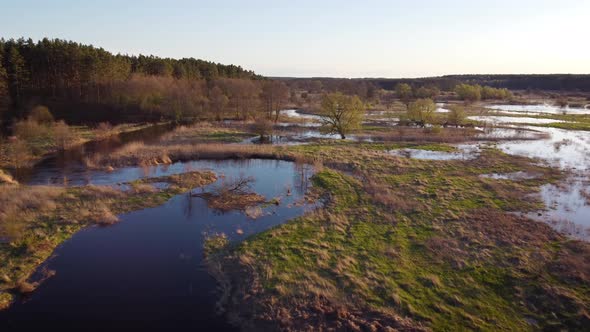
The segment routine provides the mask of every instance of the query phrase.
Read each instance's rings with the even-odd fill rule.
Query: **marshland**
[[[0,330],[4,331],[54,330],[385,331],[538,331],[586,331],[590,326],[590,74],[462,75],[429,75],[422,78],[309,78],[262,74],[238,66],[191,58],[117,54],[99,47],[62,39],[0,38]]]

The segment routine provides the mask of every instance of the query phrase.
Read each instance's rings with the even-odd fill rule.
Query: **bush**
[[[16,139],[7,146],[7,156],[12,166],[17,169],[23,167],[27,165],[32,153],[30,148],[24,140],[20,139]]]
[[[253,126],[253,130],[256,134],[260,136],[261,141],[264,141],[268,136],[272,135],[273,131],[273,123],[269,120],[262,116],[260,116],[256,121]]]
[[[477,85],[461,84],[456,86],[455,91],[460,99],[466,101],[471,102],[475,102],[480,100],[481,98],[481,86]]]
[[[412,89],[410,85],[406,83],[398,83],[395,88],[397,98],[398,97],[403,102],[407,104],[412,97],[413,97],[413,93]]]
[[[38,105],[31,110],[29,117],[29,119],[39,124],[45,125],[49,125],[53,123],[54,122],[54,118],[47,107],[46,106]]]
[[[421,87],[416,90],[415,95],[418,98],[429,98],[433,99],[438,96],[440,92],[438,88],[434,87]]]
[[[481,90],[481,98],[485,100],[488,99],[505,100],[509,100],[513,98],[513,96],[511,92],[507,89],[503,89],[493,88],[488,86],[484,86]]]
[[[450,111],[447,114],[447,124],[456,126],[457,127],[463,124],[466,117],[465,113],[464,108],[458,105],[453,105],[449,107]]]
[[[28,141],[32,141],[40,138],[49,136],[49,128],[45,126],[40,124],[36,121],[31,118],[21,121],[16,122],[14,126],[14,135],[23,140]]]
[[[56,146],[60,149],[65,149],[69,147],[74,144],[77,140],[77,136],[64,121],[59,121],[54,125],[53,130],[53,136]]]
[[[102,122],[100,123],[99,123],[96,129],[96,136],[99,138],[105,138],[113,134],[113,129],[112,125],[108,122]]]

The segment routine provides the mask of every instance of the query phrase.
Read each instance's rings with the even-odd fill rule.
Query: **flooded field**
[[[523,126],[512,125],[513,128],[495,129],[495,131],[523,131],[543,133],[545,136],[538,139],[522,141],[518,140],[510,141],[503,141],[497,144],[498,148],[509,154],[528,157],[537,159],[541,162],[563,170],[570,173],[568,180],[557,185],[549,184],[542,187],[541,196],[548,210],[528,215],[533,218],[549,223],[562,232],[581,239],[590,240],[590,200],[583,194],[590,191],[590,132],[569,130],[554,128]],[[538,123],[530,120],[546,120],[548,119],[518,118],[507,117],[506,122],[514,122],[513,119],[525,119],[521,122],[530,123]],[[504,119],[496,116],[482,116],[476,118],[480,121]]]
[[[540,104],[536,105],[491,105],[486,107],[493,110],[502,111],[508,113],[512,112],[515,114],[531,113],[532,114],[590,114],[590,105],[587,105],[583,108],[579,107],[562,107],[554,105],[546,104]]]
[[[56,250],[54,256],[41,267],[57,271],[56,275],[44,282],[35,292],[19,301],[6,311],[0,311],[0,319],[4,328],[42,328],[63,327],[85,329],[90,325],[97,330],[128,327],[152,330],[177,327],[201,329],[234,329],[224,318],[215,312],[215,305],[218,295],[215,280],[211,277],[203,263],[203,244],[208,235],[224,234],[231,243],[237,243],[244,239],[302,214],[315,206],[304,201],[303,197],[309,186],[309,178],[313,173],[311,167],[283,161],[261,160],[177,163],[168,167],[151,168],[147,174],[140,168],[124,168],[112,173],[93,173],[86,175],[92,184],[113,184],[149,176],[180,173],[189,169],[211,169],[226,179],[242,176],[253,177],[252,190],[268,199],[277,198],[281,204],[261,207],[255,219],[241,211],[222,212],[209,207],[203,198],[179,195],[160,206],[121,215],[119,223],[110,227],[92,227],[80,231]],[[87,178],[71,176],[73,183],[83,182]],[[198,191],[208,191],[215,183]],[[36,319],[30,320],[32,314]]]
[[[566,122],[567,121],[552,119],[537,118],[525,117],[519,117],[497,116],[469,116],[468,119],[478,121],[487,122],[493,124],[519,123],[527,124],[544,124],[553,123]]]
[[[412,149],[403,149],[393,150],[389,153],[396,156],[425,160],[468,160],[477,158],[479,154],[479,146],[477,145],[465,144],[455,145],[457,151],[448,152],[446,151],[436,151]]]

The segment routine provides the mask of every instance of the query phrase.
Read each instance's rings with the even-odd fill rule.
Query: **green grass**
[[[322,157],[325,163],[339,167],[343,162],[363,166],[356,168],[359,176],[353,177],[333,169],[325,169],[313,177],[314,186],[327,200],[327,205],[318,211],[296,219],[252,238],[226,253],[226,257],[235,257],[235,263],[249,266],[252,276],[263,288],[262,292],[245,293],[255,297],[261,308],[274,307],[294,312],[305,311],[321,298],[336,306],[345,305],[366,315],[398,315],[409,318],[413,326],[423,326],[439,331],[473,330],[494,331],[503,330],[516,331],[555,328],[551,307],[560,301],[554,299],[553,289],[564,289],[565,294],[580,301],[560,312],[559,328],[581,329],[579,309],[590,307],[590,293],[582,281],[574,283],[548,268],[566,240],[556,234],[546,226],[510,215],[504,211],[531,211],[541,206],[537,199],[522,199],[537,190],[541,183],[559,180],[560,174],[550,169],[536,166],[527,159],[509,156],[495,149],[485,149],[476,161],[456,161],[440,162],[394,159],[378,154],[383,146],[372,144],[331,144],[324,146],[311,145],[294,147],[290,151]],[[483,178],[478,175],[494,172],[507,172],[525,170],[541,174],[540,179],[514,181]],[[376,181],[382,191],[370,191],[366,178]],[[540,240],[519,240],[528,237],[533,239],[547,237],[554,239],[552,246]],[[541,255],[544,259],[530,259],[531,255]],[[388,189],[386,197],[377,196]],[[445,148],[436,144],[429,149]],[[587,251],[586,246],[576,243]],[[537,325],[528,323],[535,320]]]

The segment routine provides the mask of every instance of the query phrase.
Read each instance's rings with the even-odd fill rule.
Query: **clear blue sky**
[[[184,1],[180,0],[152,1],[111,0],[83,1],[0,0],[0,37],[62,38],[100,46],[110,51],[131,54],[151,54],[168,57],[194,57],[224,63],[234,63],[268,76],[404,77],[413,77],[460,73],[590,73],[590,0],[496,0],[484,1],[454,0],[443,1],[423,0],[412,1],[382,0],[353,1],[341,0],[288,1],[236,0]]]

